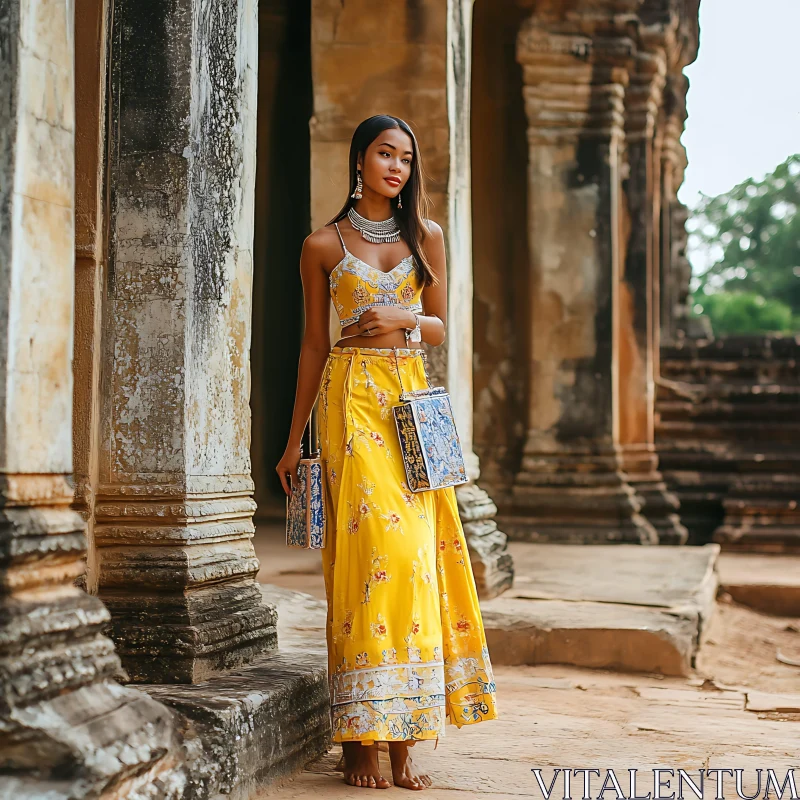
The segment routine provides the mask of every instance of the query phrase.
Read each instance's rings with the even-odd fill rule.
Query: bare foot
[[[403,788],[415,790],[421,790],[432,785],[432,781],[428,774],[422,769],[417,767],[412,761],[408,747],[414,743],[399,741],[389,743],[389,749],[394,785]]]
[[[371,746],[377,747],[379,752],[389,752],[388,746],[388,742],[384,741],[378,741]],[[339,771],[344,771],[345,765],[345,756],[343,751],[341,756],[334,768],[334,770]],[[409,743],[414,745],[414,742]]]
[[[391,784],[381,775],[378,761],[378,750],[375,745],[365,746],[358,741],[342,743],[344,763],[344,779],[349,785],[357,787],[387,789]]]

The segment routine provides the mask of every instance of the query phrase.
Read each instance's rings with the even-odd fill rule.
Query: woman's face
[[[393,128],[382,131],[367,148],[360,164],[364,186],[381,195],[391,198],[396,197],[406,184],[410,176],[413,156],[413,145],[410,136],[399,128]]]

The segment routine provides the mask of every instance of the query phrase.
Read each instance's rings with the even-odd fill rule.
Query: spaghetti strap
[[[347,255],[348,253],[346,246],[345,246],[343,238],[340,231],[338,227],[338,223],[334,222],[334,225],[336,229],[342,246],[344,251],[344,254]]]

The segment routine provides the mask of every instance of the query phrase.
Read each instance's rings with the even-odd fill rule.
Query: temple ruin
[[[415,128],[424,156],[436,218],[447,234],[450,297],[447,342],[429,353],[434,373],[451,391],[471,481],[456,492],[481,598],[497,597],[513,584],[514,568],[507,542],[634,543],[652,547],[719,542],[724,547],[780,552],[800,551],[797,341],[770,338],[712,341],[693,337],[687,305],[686,210],[676,198],[687,160],[680,139],[686,120],[684,68],[698,53],[698,0],[409,0],[378,8],[373,0],[183,0],[175,4],[148,0],[5,0],[0,6],[0,375],[0,498],[0,795],[21,798],[242,798],[327,750],[330,720],[324,661],[281,643],[276,606],[258,585],[253,536],[260,522],[283,519],[284,499],[274,471],[289,427],[302,325],[302,300],[297,261],[304,236],[330,219],[344,199],[349,141],[356,123],[376,112],[402,116]]]

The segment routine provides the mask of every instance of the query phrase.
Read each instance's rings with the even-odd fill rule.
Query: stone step
[[[184,734],[188,756],[188,770],[196,797],[248,798],[257,790],[302,770],[306,764],[327,752],[330,746],[330,712],[324,630],[325,614],[323,602],[321,644],[319,631],[300,633],[293,626],[306,613],[304,602],[320,603],[310,596],[265,585],[261,590],[268,604],[278,608],[278,649],[268,653],[245,668],[197,685],[140,685],[148,694],[176,711]]]
[[[799,405],[800,393],[796,397],[781,396],[780,399],[772,398],[767,399],[761,398],[733,402],[728,398],[706,398],[696,403],[685,401],[659,401],[657,406],[659,417],[662,421],[675,420],[687,420],[696,424],[707,421],[716,421],[730,423],[766,420],[772,422],[772,415],[777,415],[789,422],[795,421]]]
[[[662,347],[662,359],[667,360],[678,359],[688,361],[696,360],[733,361],[744,358],[757,359],[764,361],[781,360],[800,360],[800,336],[750,336],[736,337],[732,336],[713,340],[688,339],[681,342]]]
[[[515,562],[515,585],[500,597],[482,603],[482,613],[491,657],[494,664],[516,665],[552,663],[669,675],[686,675],[691,671],[704,631],[713,612],[718,582],[716,568],[719,546],[715,544],[693,547],[654,548],[631,545],[565,545],[512,542],[509,549]]]
[[[797,363],[793,359],[777,360],[767,360],[743,358],[738,360],[686,360],[662,358],[660,362],[660,377],[703,386],[719,383],[766,384],[797,384]]]
[[[694,440],[702,442],[736,443],[740,447],[745,444],[751,448],[766,439],[772,450],[778,445],[800,440],[800,424],[796,423],[796,413],[793,419],[777,418],[773,420],[699,420],[681,419],[670,421],[660,418],[656,426],[656,443],[663,442],[668,448],[672,442],[690,441]]]
[[[736,602],[762,612],[778,616],[800,617],[800,555],[735,553],[731,552],[722,552],[719,559],[720,585]]]

